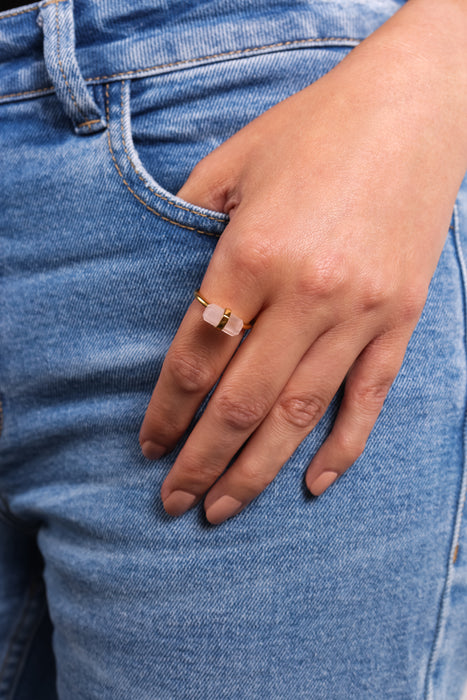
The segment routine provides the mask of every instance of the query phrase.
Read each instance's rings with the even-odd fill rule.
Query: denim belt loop
[[[104,130],[107,124],[89,89],[82,75],[76,59],[75,46],[75,36],[73,12],[73,0],[44,0],[39,5],[40,9],[37,21],[43,32],[44,40],[44,57],[47,70],[56,92],[58,98],[62,104],[65,112],[71,118],[75,133],[81,135],[85,135]]]

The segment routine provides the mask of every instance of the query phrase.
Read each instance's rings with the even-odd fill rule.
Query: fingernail
[[[211,524],[219,524],[234,515],[243,507],[243,503],[234,497],[225,494],[215,501],[206,511],[206,517]]]
[[[145,441],[141,448],[143,455],[148,459],[158,459],[166,452],[166,448],[157,445],[151,441]]]
[[[174,516],[179,516],[186,512],[194,503],[199,498],[195,495],[182,490],[176,490],[169,495],[163,502],[164,508],[169,515]]]
[[[324,471],[315,481],[314,480],[309,488],[310,492],[314,495],[317,496],[321,495],[338,477],[338,473],[331,471]]]

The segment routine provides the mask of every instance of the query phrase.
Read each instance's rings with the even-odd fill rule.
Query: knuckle
[[[340,454],[346,458],[349,464],[354,462],[363,452],[365,448],[366,440],[363,436],[350,432],[340,432],[335,437],[335,441],[336,447]]]
[[[416,321],[419,317],[425,304],[428,290],[426,284],[414,283],[410,288],[406,289],[400,304],[400,314],[402,321],[410,323]]]
[[[362,288],[360,293],[361,305],[364,311],[369,311],[380,310],[388,305],[393,297],[394,293],[393,286],[385,276],[373,274],[366,276],[362,283]]]
[[[353,402],[365,408],[366,407],[371,410],[376,406],[380,406],[384,401],[391,386],[394,380],[394,375],[383,376],[374,382],[354,385],[351,391],[351,398]]]
[[[215,380],[214,373],[208,362],[201,358],[189,353],[185,350],[174,350],[166,357],[167,368],[177,385],[183,390],[189,393],[207,392],[212,386]]]
[[[202,460],[198,457],[194,456],[189,457],[185,456],[180,462],[179,480],[183,488],[187,488],[195,491],[206,484],[211,484],[217,479],[222,470],[214,463],[209,462],[209,460]]]
[[[264,400],[257,395],[242,396],[241,394],[234,394],[230,391],[223,391],[217,398],[215,404],[215,408],[222,422],[232,429],[240,431],[245,431],[253,429],[256,425],[267,414],[267,408]]]
[[[297,282],[298,291],[299,295],[308,298],[314,298],[325,299],[334,296],[340,292],[347,286],[349,275],[346,262],[340,254],[336,253],[333,257],[328,255],[325,261],[321,261],[308,266],[306,270],[298,277]]]
[[[243,275],[247,275],[248,279],[255,281],[262,278],[268,271],[274,263],[276,255],[274,244],[270,240],[264,239],[260,239],[255,241],[248,237],[242,244],[242,239],[239,235],[238,243],[232,253],[233,263],[236,269],[241,270]]]
[[[269,471],[259,468],[253,463],[249,462],[241,467],[241,478],[242,486],[252,495],[256,495],[264,490],[274,479],[274,475]]]
[[[310,396],[286,396],[278,400],[277,411],[280,420],[294,427],[302,429],[311,429],[318,421],[324,413],[325,407],[325,401],[316,395]]]

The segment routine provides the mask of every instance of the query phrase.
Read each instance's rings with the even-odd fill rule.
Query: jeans
[[[209,525],[201,504],[177,519],[165,514],[159,490],[182,445],[155,463],[143,458],[137,436],[164,358],[229,218],[224,213],[198,207],[174,196],[198,161],[259,114],[322,76],[402,5],[404,0],[238,0],[131,0],[46,0],[0,14],[1,293],[0,324],[0,700],[163,700],[167,699],[458,700],[467,678],[467,515],[462,511],[466,492],[466,331],[467,177],[459,191],[445,245],[402,365],[360,459],[323,496],[313,499],[304,483],[305,468],[331,429],[343,393],[340,388],[321,420],[265,490],[243,512],[219,526]]]

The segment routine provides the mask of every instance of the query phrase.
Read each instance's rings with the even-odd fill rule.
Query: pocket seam
[[[107,126],[107,138],[109,151],[113,162],[120,177],[127,188],[136,199],[148,210],[163,220],[173,224],[178,227],[209,236],[219,238],[221,234],[211,232],[181,223],[163,215],[148,204],[134,191],[125,179],[124,175],[121,171],[114,154],[112,147],[110,135],[109,84],[107,82],[105,92],[105,102]],[[186,208],[186,211],[192,213],[190,209]],[[144,185],[148,187],[147,183],[143,180]],[[166,202],[177,206],[168,200]],[[224,224],[223,220],[217,219],[217,220]],[[196,215],[200,215],[198,211]]]
[[[169,198],[155,191],[149,184],[137,168],[128,152],[125,138],[124,127],[124,93],[125,81],[121,80],[121,100],[120,105],[121,109],[120,114],[120,124],[122,140],[124,151],[128,160],[136,174],[146,187],[148,189],[157,197],[165,201],[170,205],[176,208],[193,213],[192,209],[176,203]],[[196,212],[196,215],[222,223],[226,223],[225,219],[200,212]]]

